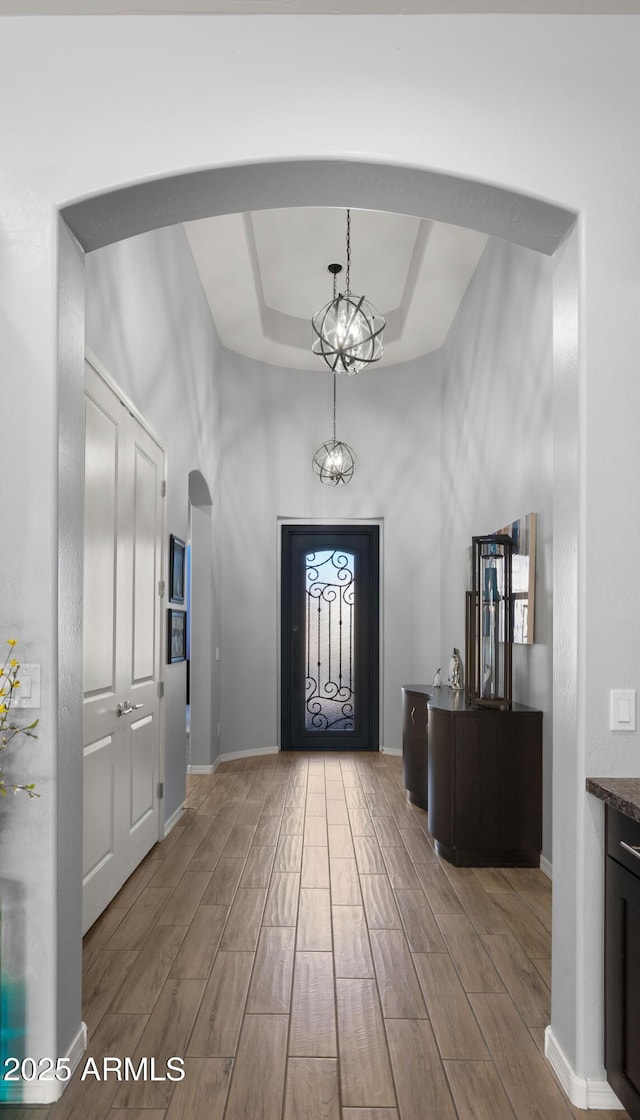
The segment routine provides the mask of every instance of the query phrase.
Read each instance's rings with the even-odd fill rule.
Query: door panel
[[[85,671],[84,730],[84,803],[83,924],[86,931],[159,837],[160,811],[158,784],[160,773],[160,746],[158,685],[161,661],[161,624],[159,582],[161,575],[162,520],[161,482],[164,476],[164,452],[106,381],[86,362],[84,667]],[[128,701],[128,710],[120,715],[117,709]]]
[[[129,824],[130,830],[139,827],[154,809],[154,773],[155,731],[152,716],[147,716],[131,724],[130,775],[131,797],[131,811]]]
[[[133,681],[154,680],[156,659],[155,608],[156,586],[156,558],[155,554],[157,533],[156,516],[156,496],[159,491],[161,481],[158,477],[158,464],[149,458],[137,442],[134,451],[135,488],[133,554],[134,589],[133,600],[133,646],[134,652]]]
[[[84,754],[84,804],[85,814],[92,820],[92,828],[85,832],[85,838],[83,856],[83,876],[86,881],[112,857],[114,844],[113,832],[114,806],[114,760],[113,739],[109,737],[85,747]]]
[[[86,445],[92,450],[85,456],[85,498],[84,633],[92,635],[93,640],[84,644],[84,674],[85,706],[88,697],[100,694],[113,694],[115,687],[115,622],[116,544],[117,535],[116,514],[118,482],[118,427],[95,399],[85,398]]]
[[[379,595],[378,576],[379,526],[320,526],[284,525],[282,531],[282,660],[281,749],[313,749],[378,750],[378,667]]]

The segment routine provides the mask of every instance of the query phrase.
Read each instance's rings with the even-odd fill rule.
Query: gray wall
[[[176,226],[126,240],[86,255],[86,341],[119,386],[155,430],[167,450],[167,531],[187,540],[189,525],[189,472],[199,469],[212,495],[216,492],[219,448],[219,416],[216,386],[220,362],[220,346],[182,226]],[[186,665],[165,665],[165,820],[172,815],[184,801],[187,749],[185,711]]]
[[[465,556],[472,535],[493,531],[528,512],[538,514],[535,622],[535,643],[530,646],[514,645],[514,699],[544,710],[544,855],[551,861],[552,729],[552,524],[553,504],[552,359],[552,272],[548,257],[493,239],[488,245],[443,349],[435,357],[442,376],[442,602],[441,624],[444,649],[464,648]]]
[[[213,625],[207,641],[210,671],[208,681],[195,680],[201,695],[211,692],[212,705],[194,730],[191,762],[208,765],[219,755],[270,748],[279,744],[279,525],[286,519],[380,520],[382,527],[382,743],[388,748],[400,748],[400,684],[427,681],[440,664],[445,672],[452,645],[464,646],[464,557],[472,534],[491,530],[527,512],[538,513],[536,641],[533,647],[515,647],[513,688],[517,699],[545,710],[545,856],[551,858],[551,709],[552,705],[551,596],[552,439],[551,420],[551,267],[548,258],[498,240],[490,242],[442,350],[421,361],[338,380],[338,434],[355,447],[358,467],[349,487],[323,488],[311,471],[312,452],[331,434],[332,377],[319,361],[317,374],[286,370],[248,360],[220,348],[182,229],[173,228],[127,240],[87,255],[87,343],[166,443],[168,455],[168,531],[188,536],[188,473],[198,468],[211,493],[211,511],[194,510],[194,528],[215,538],[205,563],[211,568],[206,613]],[[183,718],[184,666],[166,666],[166,817],[182,801],[187,747]]]
[[[269,748],[280,742],[278,714],[279,588],[278,545],[280,520],[319,519],[328,522],[353,519],[382,520],[382,743],[389,748],[400,748],[401,684],[424,679],[432,672],[440,651],[439,600],[440,389],[438,379],[427,375],[425,361],[338,378],[338,436],[355,448],[357,471],[347,487],[324,487],[311,470],[312,453],[332,434],[332,375],[319,360],[317,373],[284,370],[225,352],[222,379],[223,444],[221,477],[222,569],[222,753]]]

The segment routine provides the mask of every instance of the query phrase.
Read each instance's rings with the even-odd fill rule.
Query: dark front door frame
[[[372,523],[316,524],[286,523],[281,526],[281,749],[358,750],[379,751],[380,667],[379,643],[380,627],[380,525]],[[356,735],[346,732],[305,732],[301,727],[299,715],[302,705],[301,687],[292,685],[296,660],[300,656],[298,648],[299,636],[303,634],[304,621],[302,595],[295,598],[292,592],[292,571],[301,539],[317,538],[319,545],[326,540],[346,541],[353,537],[361,539],[361,547],[366,549],[366,586],[364,591],[368,620],[366,633],[357,621],[356,658],[359,686],[366,698],[364,709],[358,717],[359,729]],[[304,676],[298,678],[304,687]]]

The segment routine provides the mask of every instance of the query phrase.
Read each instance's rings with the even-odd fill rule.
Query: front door
[[[159,781],[160,771],[159,684],[161,637],[160,591],[162,528],[162,486],[164,478],[164,452],[104,378],[87,362],[85,366],[85,545],[84,568],[84,761],[83,930],[88,929],[159,837],[160,820]]]
[[[282,530],[282,646],[281,745],[283,750],[310,749],[379,750],[379,701],[379,529],[377,525],[353,526],[283,525]]]

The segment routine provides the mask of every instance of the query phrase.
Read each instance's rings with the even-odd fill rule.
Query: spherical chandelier
[[[333,382],[333,438],[322,444],[313,457],[312,464],[314,471],[323,484],[332,486],[345,485],[350,481],[354,474],[356,462],[354,452],[350,446],[336,438],[336,374],[334,371]]]
[[[333,298],[312,317],[313,340],[312,351],[323,359],[333,372],[353,375],[366,366],[379,360],[383,353],[383,334],[385,320],[365,297],[352,294],[350,290],[350,209],[347,209],[347,238],[346,292],[336,295],[336,279],[343,266],[331,263],[327,269],[333,274]]]

